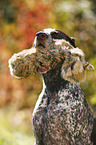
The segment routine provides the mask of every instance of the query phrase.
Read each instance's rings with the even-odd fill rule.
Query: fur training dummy
[[[86,70],[93,69],[95,68],[92,65],[85,61],[85,56],[82,50],[76,47],[77,48],[72,47],[69,43],[63,40],[56,40],[51,44],[45,48],[41,47],[37,48],[32,47],[32,48],[24,50],[18,53],[13,55],[9,60],[9,66],[11,74],[12,75],[18,78],[25,78],[32,74],[36,74],[36,73],[40,72],[40,68],[44,68],[44,72],[41,73],[45,73],[51,69],[56,67],[63,59],[64,61],[64,62],[61,69],[61,75],[64,79],[78,84],[86,79]]]

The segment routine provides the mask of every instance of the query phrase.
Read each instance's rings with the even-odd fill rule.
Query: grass
[[[34,143],[34,138],[32,132],[30,133],[31,132],[27,130],[29,130],[29,127],[27,129],[26,121],[24,120],[23,119],[20,123],[20,120],[18,125],[14,124],[16,123],[13,124],[14,121],[12,123],[12,119],[15,120],[12,118],[14,118],[13,116],[15,115],[12,115],[17,112],[13,111],[15,112],[13,113],[14,112],[9,110],[11,109],[6,109],[4,108],[0,110],[0,145],[33,145]],[[31,131],[33,129],[31,128],[30,128]]]
[[[34,139],[31,137],[27,135],[25,135],[15,131],[12,131],[12,132],[7,129],[4,129],[4,130],[0,132],[0,145],[33,145],[34,143]]]

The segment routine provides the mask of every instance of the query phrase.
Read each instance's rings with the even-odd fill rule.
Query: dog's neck
[[[61,77],[61,71],[62,63],[64,62],[62,62],[59,64],[58,65],[55,69],[53,69],[44,74],[43,75],[43,79],[46,86],[48,90],[53,91],[57,90],[57,88],[58,90],[61,85],[64,85],[69,82],[65,80]]]

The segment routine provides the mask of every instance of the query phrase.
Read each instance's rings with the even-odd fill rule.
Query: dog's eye
[[[38,40],[42,40],[47,38],[47,35],[43,33],[37,33],[36,35]]]
[[[42,38],[46,38],[46,35],[45,34],[41,34],[41,35]]]

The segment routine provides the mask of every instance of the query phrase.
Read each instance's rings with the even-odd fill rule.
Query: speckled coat
[[[84,93],[82,91],[79,86],[70,82],[66,81],[65,80],[61,78],[61,67],[63,62],[62,62],[53,70],[51,70],[45,74],[43,74],[43,81],[44,79],[43,85],[43,89],[36,104],[33,114],[33,121],[34,133],[36,140],[35,144],[38,145],[92,145],[91,139],[91,135],[93,128],[94,117],[90,110],[86,101]]]

